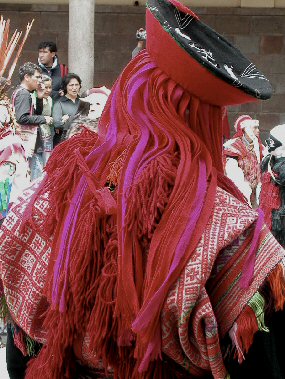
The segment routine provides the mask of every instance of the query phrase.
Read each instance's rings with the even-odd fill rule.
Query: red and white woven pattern
[[[30,336],[40,342],[44,342],[44,331],[34,323],[45,309],[43,292],[51,248],[50,244],[39,231],[41,228],[41,223],[45,216],[48,203],[47,198],[41,198],[36,201],[33,213],[33,217],[34,227],[25,226],[25,230],[20,230],[20,226],[26,206],[38,185],[34,185],[24,192],[23,196],[19,199],[19,203],[11,209],[0,231],[0,251],[4,253],[0,255],[0,271],[5,293],[6,299],[11,315],[17,324]]]
[[[271,234],[267,228],[263,228],[255,265],[255,274],[252,284],[248,290],[241,289],[238,283],[247,249],[241,255],[240,253],[253,227],[258,214],[221,189],[218,189],[213,215],[208,224],[204,234],[193,256],[168,294],[161,316],[162,342],[162,349],[164,353],[188,371],[192,375],[199,377],[211,372],[215,379],[224,379],[227,374],[222,355],[221,340],[228,331],[247,303],[263,282],[268,274],[284,256],[284,251]],[[88,341],[86,338],[83,349],[85,361],[88,357],[88,363],[96,363],[96,358],[88,348]]]
[[[164,352],[193,375],[201,376],[207,372],[211,371],[215,379],[223,379],[226,375],[220,343],[221,340],[229,330],[233,323],[249,300],[257,290],[268,274],[284,256],[284,251],[265,226],[261,237],[255,265],[255,273],[253,281],[249,289],[241,289],[238,283],[243,266],[244,258],[249,249],[240,254],[240,247],[243,246],[256,218],[256,213],[224,191],[218,189],[213,215],[194,254],[183,271],[179,279],[170,291],[161,316],[162,334],[162,348]]]
[[[193,375],[201,375],[211,371],[215,379],[223,379],[226,374],[221,349],[221,340],[228,331],[247,303],[265,279],[268,274],[284,256],[284,251],[264,226],[255,263],[255,272],[252,284],[248,290],[241,289],[238,283],[243,267],[244,258],[248,250],[245,246],[258,214],[224,191],[218,189],[213,214],[195,252],[169,293],[161,315],[162,343],[163,352]],[[14,207],[6,220],[0,233],[0,266],[7,302],[14,319],[27,334],[38,341],[44,342],[46,333],[42,328],[42,315],[47,306],[43,293],[51,249],[50,242],[45,239],[44,232],[41,228],[41,221],[45,216],[48,205],[47,197],[42,197],[36,201],[33,213],[33,229],[27,227],[22,233],[19,227],[26,205],[34,190],[32,188],[26,192],[20,204]],[[91,365],[98,361],[88,347],[88,338],[85,337],[82,348],[76,349],[79,355]]]

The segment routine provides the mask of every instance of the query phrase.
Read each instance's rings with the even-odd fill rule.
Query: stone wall
[[[265,102],[255,103],[229,108],[231,125],[239,114],[247,113],[260,119],[261,130],[264,137],[266,130],[279,123],[285,123],[285,8],[230,8],[198,8],[194,9],[201,17],[201,19],[226,37],[253,61],[259,69],[267,75],[273,85],[274,93],[273,98]],[[136,46],[135,33],[136,29],[144,25],[144,7],[97,5],[95,19],[95,86],[105,85],[110,87],[130,58],[132,49]],[[46,5],[24,4],[20,5],[4,3],[0,5],[0,14],[11,19],[11,28],[24,28],[27,22],[34,18],[35,22],[19,63],[26,61],[37,61],[37,44],[43,40],[53,40],[58,44],[60,61],[67,64],[68,32],[68,5]]]

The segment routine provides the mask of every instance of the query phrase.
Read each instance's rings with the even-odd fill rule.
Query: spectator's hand
[[[69,118],[69,115],[63,115],[61,120],[64,124]]]
[[[64,92],[61,88],[58,93],[59,93],[59,96],[64,96]]]
[[[53,118],[49,116],[44,116],[46,121],[46,125],[47,124],[49,125],[53,123]]]
[[[37,92],[37,96],[39,99],[43,99],[45,90],[45,87],[43,83],[40,83],[38,86]]]

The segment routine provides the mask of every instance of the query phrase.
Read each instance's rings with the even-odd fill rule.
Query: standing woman
[[[64,94],[59,100],[55,102],[52,113],[54,122],[55,133],[54,142],[54,147],[60,142],[62,138],[62,134],[67,132],[64,127],[66,122],[69,118],[77,113],[78,109],[80,103],[79,94],[81,87],[81,80],[79,76],[73,73],[70,73],[63,78],[62,87]]]
[[[31,182],[39,178],[43,175],[43,171],[48,159],[51,154],[53,146],[53,142],[54,130],[52,122],[50,123],[43,123],[39,125],[37,132],[37,136],[36,140],[34,153],[31,159]],[[41,114],[44,116],[47,116],[51,118],[52,110],[52,100],[51,96],[52,90],[52,79],[47,75],[43,75],[40,84],[41,88],[40,88],[42,99],[42,110]],[[36,107],[38,95],[39,91],[34,91],[32,95],[32,101],[35,107]]]
[[[53,148],[53,144],[54,130],[53,124],[42,124],[39,128],[40,135],[42,143],[42,155],[43,166],[44,168],[51,154]],[[53,100],[51,96],[52,92],[52,78],[47,75],[42,75],[42,83],[44,88],[43,101],[43,106],[42,115],[47,116],[51,116],[52,114]]]

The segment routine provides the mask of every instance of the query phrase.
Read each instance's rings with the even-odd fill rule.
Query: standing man
[[[41,70],[35,63],[27,62],[19,68],[19,76],[21,83],[19,87],[17,87],[12,96],[12,103],[15,113],[16,120],[19,125],[19,133],[23,141],[23,143],[26,153],[26,157],[28,158],[31,172],[31,177],[33,177],[34,156],[34,152],[38,135],[38,126],[42,124],[52,124],[52,117],[42,115],[43,105],[42,99],[44,94],[44,92],[40,85],[41,79]],[[34,103],[31,94],[37,89],[37,96]]]
[[[138,54],[145,48],[146,36],[146,31],[144,28],[140,28],[136,33],[137,45],[135,48],[132,52],[132,59]]]
[[[57,45],[53,42],[41,42],[38,47],[39,56],[38,59],[38,65],[42,70],[44,74],[46,74],[52,78],[52,98],[54,101],[58,99],[63,93],[61,93],[62,78],[68,73],[68,69],[66,65],[59,63],[57,53]]]

